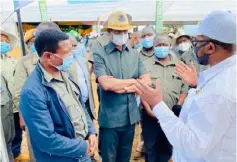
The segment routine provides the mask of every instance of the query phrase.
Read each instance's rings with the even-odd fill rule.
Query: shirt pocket
[[[170,88],[171,94],[177,98],[179,98],[182,87],[182,80],[176,76],[174,75],[171,77],[174,79],[172,79]]]

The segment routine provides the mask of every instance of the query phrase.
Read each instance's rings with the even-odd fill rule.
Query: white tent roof
[[[156,0],[118,0],[115,2],[92,3],[72,4],[68,4],[66,0],[47,0],[48,16],[51,21],[81,21],[89,24],[94,23],[95,25],[99,16],[101,21],[107,20],[109,13],[116,10],[119,11],[123,11],[131,15],[134,23],[139,24],[154,24],[155,20]],[[165,24],[195,24],[199,21],[203,20],[205,16],[209,13],[214,10],[228,10],[236,13],[236,0],[191,0],[187,1],[179,0],[163,0],[163,19]],[[40,13],[37,0],[29,5],[21,9],[22,22],[40,22],[41,20]],[[5,7],[5,4],[0,13],[8,13],[9,15],[11,9]]]

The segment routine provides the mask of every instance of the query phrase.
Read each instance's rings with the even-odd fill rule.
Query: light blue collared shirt
[[[173,153],[172,158],[174,162],[236,162],[236,105],[237,101],[236,92],[236,84],[237,80],[236,71],[236,55],[235,55],[200,73],[198,85],[196,89],[190,89],[187,99],[186,99],[180,114],[180,118],[176,117],[163,101],[156,105],[153,111],[156,116],[159,120],[161,126],[168,140],[173,146]]]
[[[89,97],[89,93],[86,81],[86,80],[85,76],[86,77],[82,69],[82,68],[78,62],[77,61],[78,69],[77,67],[78,71],[79,83],[79,87],[81,91],[81,100],[83,103],[84,104],[86,103]]]
[[[78,47],[77,47],[80,55],[85,58],[86,58],[86,48],[84,44],[85,43],[78,43]]]

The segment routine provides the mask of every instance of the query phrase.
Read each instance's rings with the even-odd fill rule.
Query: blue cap
[[[183,29],[185,33],[186,34],[190,36],[200,35],[198,28],[198,25],[185,25],[184,24]]]
[[[214,11],[208,15],[201,23],[199,27],[199,31],[201,34],[206,36],[212,39],[225,43],[232,44],[236,44],[236,15],[229,11]]]

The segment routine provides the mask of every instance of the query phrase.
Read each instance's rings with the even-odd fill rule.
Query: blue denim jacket
[[[87,151],[87,143],[85,139],[80,139],[76,138],[74,129],[68,112],[64,104],[52,87],[48,83],[44,78],[43,73],[38,65],[36,65],[35,69],[26,81],[21,93],[20,104],[20,109],[29,131],[31,143],[35,158],[37,162],[40,161],[45,162],[49,161],[66,162],[78,162],[78,159],[85,156]],[[90,118],[86,109],[85,109],[88,125],[88,135],[96,134],[95,128]]]

